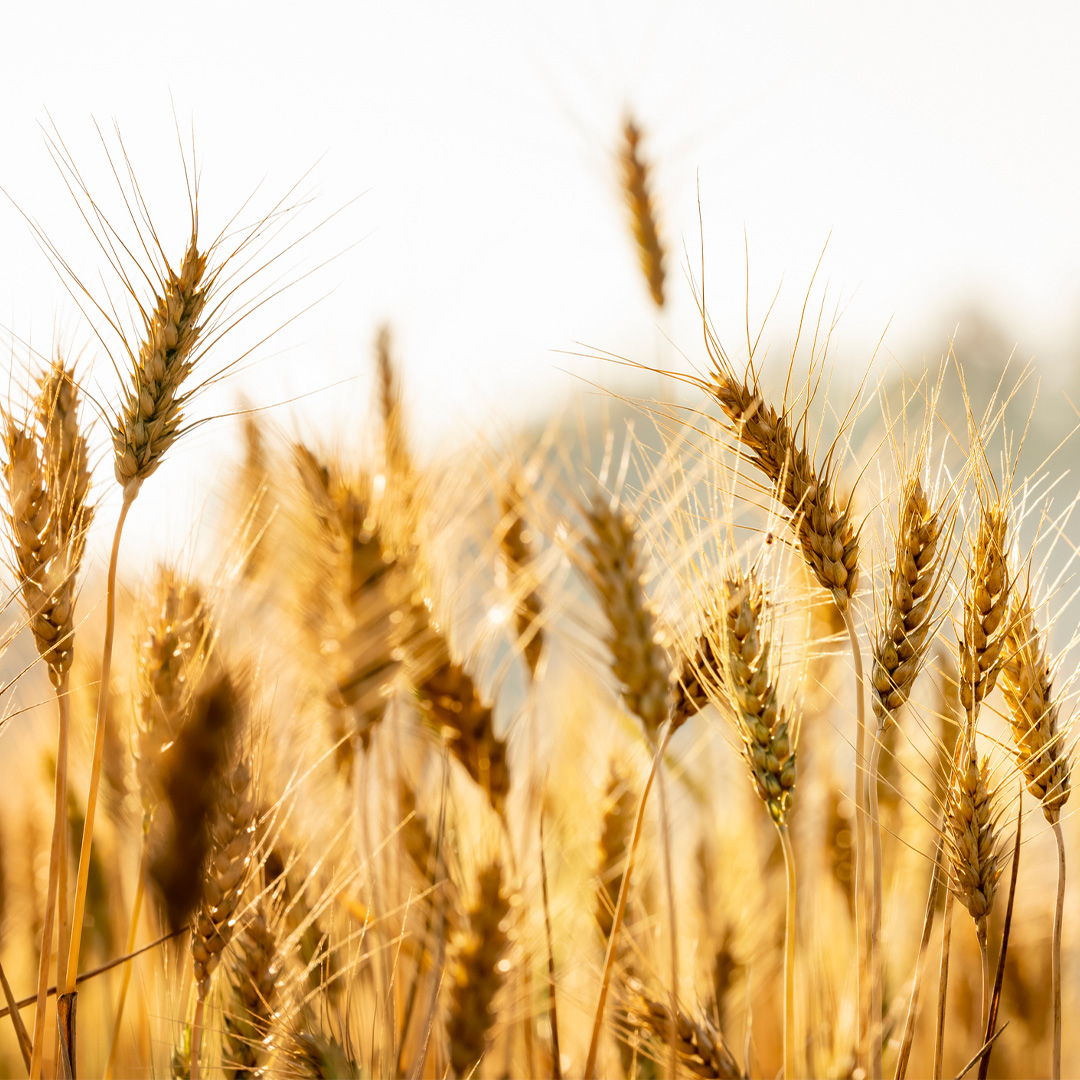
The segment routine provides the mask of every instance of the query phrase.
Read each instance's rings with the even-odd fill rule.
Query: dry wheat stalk
[[[450,970],[450,1010],[446,1024],[451,1070],[459,1077],[469,1076],[486,1051],[488,1036],[495,1019],[493,1008],[494,999],[505,978],[505,967],[501,962],[508,945],[507,926],[511,906],[503,888],[501,864],[496,862],[480,871],[476,901],[468,913],[468,929],[460,933],[455,940]]]
[[[704,1016],[694,1017],[680,1007],[677,1014],[675,1026],[678,1061],[681,1067],[693,1076],[709,1080],[740,1080],[743,1074],[718,1028]],[[670,1007],[648,994],[643,985],[634,979],[627,986],[630,993],[627,1010],[628,1023],[663,1043],[669,1039],[672,1027]]]
[[[1038,800],[1054,832],[1059,854],[1057,895],[1052,946],[1052,1000],[1053,1020],[1052,1075],[1055,1079],[1061,1076],[1061,952],[1065,883],[1065,850],[1060,821],[1061,809],[1069,797],[1071,782],[1071,761],[1058,729],[1059,702],[1052,697],[1052,673],[1030,604],[1030,589],[1015,594],[1005,643],[1006,658],[1001,673],[1001,685],[1008,707],[1008,718],[1017,756],[1017,765],[1029,790]]]
[[[640,263],[653,301],[658,308],[664,307],[665,251],[659,233],[655,203],[651,188],[650,166],[640,153],[641,129],[632,117],[626,117],[623,126],[620,158],[621,176],[625,201],[630,214],[630,222],[637,248]]]
[[[588,560],[585,571],[601,603],[609,628],[606,641],[611,653],[611,668],[622,689],[623,699],[629,711],[639,718],[651,743],[655,745],[661,725],[670,718],[670,663],[657,635],[657,617],[644,589],[643,578],[645,558],[640,537],[632,516],[627,510],[598,492],[586,514],[591,533],[583,539]]]

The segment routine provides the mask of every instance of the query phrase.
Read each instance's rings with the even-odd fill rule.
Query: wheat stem
[[[641,834],[647,798],[672,732],[673,727],[669,724],[658,745],[640,798],[626,864],[613,917],[598,1000],[594,1016],[591,1039],[584,1072],[584,1080],[595,1080],[595,1070],[605,1006],[615,959],[616,944],[625,911],[633,865]]]
[[[784,856],[787,883],[786,900],[785,933],[784,1014],[784,1080],[793,1080],[799,1075],[795,1068],[796,1039],[794,1014],[796,930],[795,920],[796,898],[796,871],[793,850],[787,822],[777,825]]]
[[[67,746],[70,708],[66,691],[67,681],[66,676],[58,690],[58,731],[57,758],[54,791],[54,821],[50,852],[49,871],[39,967],[37,1004],[35,1017],[30,1070],[31,1080],[36,1080],[41,1075],[46,1019],[46,1003],[49,970],[52,953],[52,941],[56,910],[64,901],[58,898],[60,876],[60,861],[66,851],[63,841],[67,828]],[[58,962],[63,943],[61,938],[58,947]]]
[[[663,763],[659,764],[657,780],[660,801],[662,841],[669,915],[670,934],[671,996],[671,1019],[669,1030],[671,1077],[676,1080],[678,1076],[678,949],[675,899],[670,847],[669,821]]]
[[[939,832],[934,858],[927,903],[906,1021],[895,1071],[895,1080],[904,1080],[911,1051],[925,959],[932,931],[938,891],[942,878],[941,862],[944,846],[944,834]]]
[[[865,867],[867,816],[866,724],[863,696],[864,675],[861,648],[856,630],[852,608],[849,603],[842,611],[851,646],[854,668],[856,707],[856,742],[855,749],[856,781],[855,801],[856,811],[856,842],[853,860],[856,934],[858,945],[858,961],[856,977],[856,995],[859,1011],[859,1055],[864,1054],[868,1032],[868,1019],[863,1000],[865,990],[866,936]],[[880,1015],[872,1022],[880,1027]],[[880,1078],[880,1062],[874,1079]]]
[[[129,959],[123,966],[122,978],[105,1072],[105,1080],[111,1080],[114,1069],[126,998],[131,978],[132,966]],[[144,839],[143,850],[132,908],[127,945],[125,952],[128,956],[133,955],[144,892],[144,880],[148,848]]]
[[[138,484],[125,487],[111,550],[107,581],[105,629],[97,707],[95,738],[73,910],[71,939],[67,962],[66,979],[63,985],[63,994],[74,993],[76,981],[89,873],[91,848],[104,750],[106,721],[109,707],[109,691],[115,626],[116,604],[115,599],[118,556],[124,523],[138,491]]]
[[[1062,1026],[1061,989],[1061,953],[1066,874],[1065,847],[1059,818],[1053,825],[1053,829],[1058,849],[1058,879],[1052,951],[1052,991],[1053,1025],[1052,1076],[1053,1080],[1061,1080],[1061,1048]]]
[[[7,1013],[11,1016],[21,1054],[29,1074],[31,1063],[32,1046],[30,1037],[21,1018],[20,1012],[12,990],[3,967],[0,963],[0,982],[7,1005]]]
[[[951,936],[952,912],[954,900],[954,891],[947,887],[945,907],[942,924],[943,928],[942,946],[939,976],[938,1009],[933,1078],[938,1080],[942,1077],[942,1069],[944,1038],[944,1022],[945,1018]]]
[[[199,1080],[200,1075],[199,1064],[199,1057],[205,999],[203,993],[199,992],[194,1015],[192,1020],[190,1050],[190,1080]]]
[[[980,1030],[985,1031],[987,1027],[990,1005],[990,967],[987,935],[982,934],[978,937],[981,957],[981,1017]]]

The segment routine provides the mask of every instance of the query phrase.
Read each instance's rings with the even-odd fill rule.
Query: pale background
[[[936,361],[971,304],[992,314],[1021,359],[1040,358],[1052,389],[1080,330],[1079,66],[1074,60],[1080,22],[1073,5],[938,4],[548,4],[29,4],[6,11],[0,81],[0,186],[49,236],[86,281],[116,289],[44,146],[51,120],[115,222],[116,194],[92,121],[116,149],[116,121],[167,250],[181,257],[187,225],[174,112],[186,140],[194,127],[202,179],[202,226],[210,236],[262,180],[253,208],[264,209],[311,167],[301,190],[318,196],[296,224],[301,231],[344,208],[281,266],[286,279],[335,258],[273,305],[264,328],[272,329],[319,296],[329,294],[193,407],[193,416],[225,414],[245,398],[270,410],[282,432],[358,441],[369,417],[371,343],[380,320],[393,323],[413,425],[424,453],[436,453],[478,429],[493,443],[596,383],[620,385],[619,369],[567,353],[607,350],[647,362],[703,362],[700,331],[684,268],[700,273],[699,188],[712,313],[733,347],[743,333],[747,243],[755,319],[784,279],[772,335],[781,351],[820,252],[832,300],[845,307],[834,356],[840,371],[863,372],[879,342],[884,360]],[[116,400],[117,378],[16,208],[0,200],[0,325],[40,350],[81,351],[104,409]],[[137,503],[125,563],[139,566],[135,544],[191,545],[212,480],[238,452],[235,422],[224,418],[191,433]],[[638,273],[616,178],[617,132],[628,107],[645,126],[669,248],[670,311],[658,321]],[[13,394],[26,383],[27,349],[3,336]],[[101,426],[101,491],[112,481]],[[115,487],[99,517],[111,533]]]

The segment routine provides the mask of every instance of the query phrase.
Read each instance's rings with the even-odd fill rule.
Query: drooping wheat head
[[[620,159],[622,185],[640,263],[652,299],[657,308],[663,308],[665,301],[665,251],[659,232],[655,202],[652,190],[651,166],[642,155],[640,145],[642,137],[641,129],[632,117],[626,117],[623,126]]]
[[[853,524],[849,507],[839,507],[833,474],[835,443],[817,469],[806,447],[806,416],[794,418],[785,407],[779,413],[762,395],[757,372],[751,363],[740,377],[717,342],[709,336],[710,354],[713,361],[712,378],[706,389],[720,407],[746,459],[764,473],[778,502],[783,506],[806,563],[821,586],[829,592],[840,610],[845,612],[857,587],[859,571],[859,533]]]
[[[267,918],[264,905],[259,902],[236,936],[236,948],[231,966],[229,1003],[225,1012],[225,1048],[223,1065],[230,1080],[250,1080],[259,1075],[260,1050],[269,1040],[282,959],[279,953],[278,937],[272,924]]]
[[[599,492],[585,513],[591,531],[583,540],[587,560],[585,567],[588,579],[600,601],[608,627],[606,640],[611,656],[611,669],[622,690],[622,696],[628,710],[640,719],[650,741],[655,743],[661,726],[670,716],[671,684],[670,660],[658,638],[657,616],[644,588],[645,555],[641,538],[631,512]]]
[[[1059,702],[1052,693],[1053,672],[1045,650],[1043,638],[1036,624],[1028,590],[1013,593],[1013,602],[1004,649],[1005,658],[1001,673],[1001,687],[1008,706],[1008,720],[1016,751],[1017,765],[1029,791],[1039,802],[1048,821],[1053,825],[1059,818],[1061,809],[1070,795],[1071,765],[1058,723]]]
[[[680,1006],[677,1013],[675,1027],[679,1066],[692,1076],[710,1080],[739,1080],[743,1074],[722,1033],[704,1014],[693,1016]],[[628,1023],[662,1045],[668,1042],[672,1028],[670,1005],[649,994],[643,985],[635,979],[628,984],[629,999],[626,1014]]]

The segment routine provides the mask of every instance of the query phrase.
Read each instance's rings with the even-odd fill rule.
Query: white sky
[[[912,342],[946,341],[944,313],[960,298],[979,297],[1007,323],[1025,356],[1080,326],[1080,142],[1080,21],[1075,4],[583,4],[557,3],[205,4],[25,4],[5,12],[0,85],[0,184],[89,279],[104,269],[45,149],[41,127],[50,115],[97,196],[116,200],[92,123],[118,124],[167,249],[182,254],[185,220],[173,111],[197,139],[204,236],[214,232],[264,177],[264,207],[311,166],[309,225],[361,196],[299,249],[308,265],[341,256],[277,306],[271,319],[280,323],[318,292],[336,291],[194,409],[224,412],[243,394],[263,405],[332,387],[272,413],[285,430],[355,428],[367,420],[371,343],[379,320],[394,323],[416,429],[433,449],[455,424],[507,430],[581,386],[562,369],[612,385],[620,374],[607,366],[559,354],[579,342],[642,359],[671,361],[636,266],[617,186],[614,156],[623,109],[630,106],[646,128],[669,244],[669,312],[661,329],[694,360],[702,355],[682,246],[698,272],[697,183],[700,187],[712,310],[722,335],[735,346],[742,335],[747,233],[753,310],[760,314],[783,276],[776,333],[788,325],[828,236],[824,273],[835,298],[850,301],[841,328],[837,361],[861,369],[886,326],[885,350],[902,357]],[[88,330],[12,204],[0,200],[0,323],[47,352],[57,337],[94,355]],[[144,527],[168,505],[183,535],[203,497],[193,479],[234,436],[227,420],[195,433],[162,471],[174,479],[142,512]],[[92,367],[98,392],[107,399],[117,385],[107,362]]]

